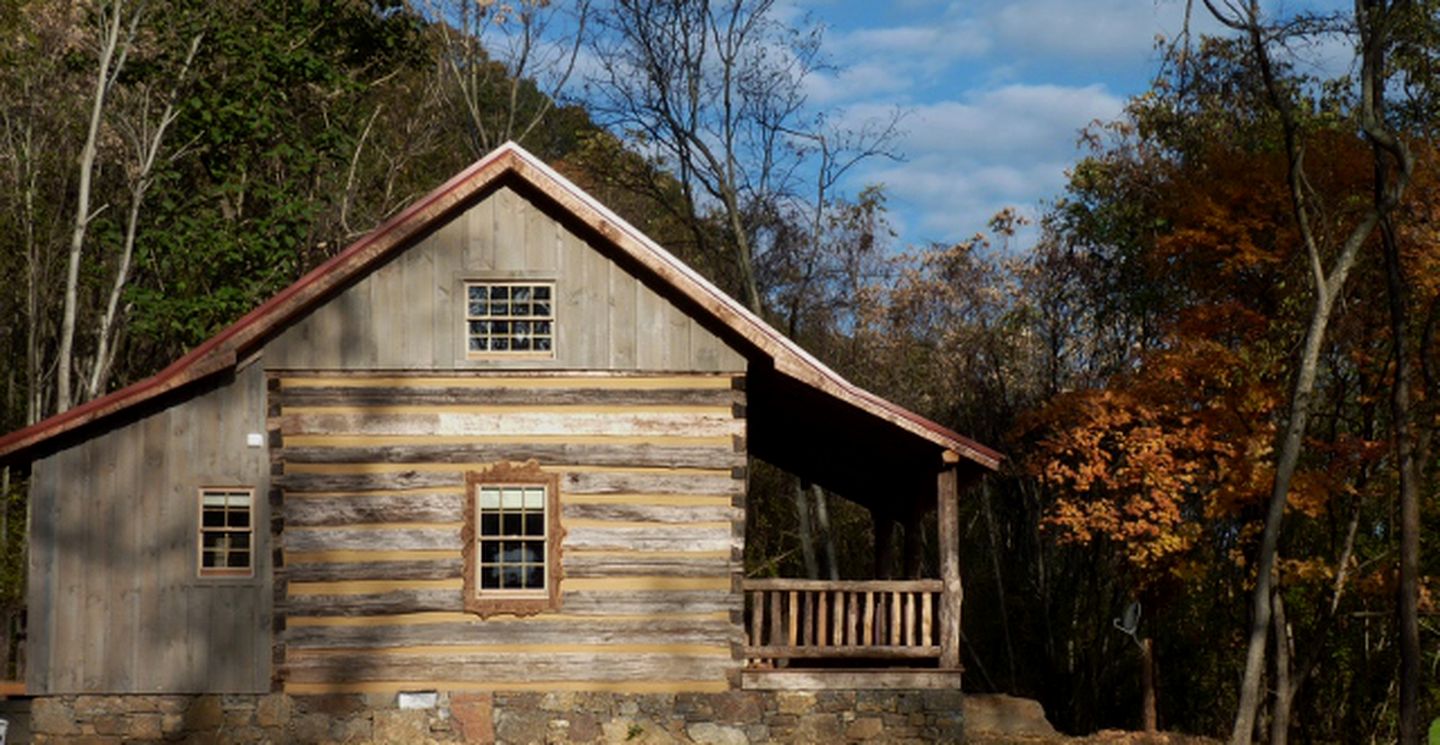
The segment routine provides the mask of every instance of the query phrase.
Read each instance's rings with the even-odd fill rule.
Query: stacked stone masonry
[[[913,691],[732,692],[707,694],[515,693],[446,693],[420,698],[420,708],[402,708],[396,694],[339,695],[63,696],[36,698],[31,707],[31,728],[35,743],[80,743],[87,745],[146,743],[587,743],[738,745],[750,743],[930,743],[963,741],[962,697],[959,691]]]

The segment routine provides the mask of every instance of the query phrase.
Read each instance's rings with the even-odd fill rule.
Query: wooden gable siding
[[[279,424],[284,560],[279,570],[283,685],[289,692],[386,691],[413,689],[695,691],[724,690],[739,671],[740,620],[743,524],[743,394],[732,375],[472,373],[447,375],[280,375],[270,389]],[[465,474],[497,462],[532,461],[560,475],[562,542],[562,608],[530,617],[494,616],[483,619],[463,611],[461,543]]]
[[[401,254],[318,308],[266,345],[267,369],[421,369],[534,368],[607,370],[743,372],[746,360],[689,315],[516,191],[502,186]],[[557,284],[556,354],[554,360],[467,360],[463,344],[464,282],[469,279],[510,279],[554,279]]]
[[[201,579],[197,577],[198,489],[203,486],[255,487],[254,524],[269,524],[265,498],[270,470],[266,448],[247,448],[246,434],[265,432],[265,375],[258,365],[250,365],[232,381],[62,450],[34,464],[31,490],[32,526],[29,554],[27,691],[32,694],[108,693],[264,692],[270,688],[271,600],[268,539],[262,526],[256,529],[256,571],[254,579]]]

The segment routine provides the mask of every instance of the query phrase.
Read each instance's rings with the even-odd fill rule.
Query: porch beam
[[[937,475],[937,516],[941,580],[943,584],[940,612],[940,670],[951,670],[960,668],[961,607],[963,598],[963,589],[960,573],[958,525],[958,478],[956,465],[946,463]]]

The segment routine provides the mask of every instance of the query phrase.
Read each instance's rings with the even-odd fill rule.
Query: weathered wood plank
[[[719,506],[656,505],[632,503],[567,503],[562,506],[562,517],[569,519],[580,519],[672,523],[715,522],[743,519],[742,512],[734,507]]]
[[[414,624],[374,626],[298,626],[287,629],[283,639],[292,649],[344,648],[367,649],[414,646],[457,646],[499,644],[646,644],[725,645],[738,640],[738,630],[726,621],[706,620],[687,621],[659,619],[638,621],[586,620],[545,620],[541,617],[524,621]]]
[[[333,595],[304,595],[287,597],[279,607],[283,613],[293,616],[357,616],[414,613],[437,611],[460,611],[463,607],[462,590],[407,589],[375,594]]]
[[[284,506],[284,518],[288,528],[311,526],[328,526],[375,523],[436,522],[463,522],[464,497],[456,493],[416,493],[403,495],[381,495],[334,498],[288,499]]]
[[[592,405],[658,405],[725,406],[743,402],[743,392],[716,388],[675,388],[671,389],[596,387],[497,387],[436,385],[428,383],[425,378],[417,378],[412,386],[373,386],[351,385],[330,387],[298,386],[281,388],[278,399],[283,406],[405,406],[428,405],[482,405],[551,406],[577,404]]]
[[[463,473],[457,470],[452,472],[442,471],[407,471],[380,473],[336,474],[317,474],[313,473],[285,474],[275,477],[272,481],[277,485],[293,492],[357,492],[387,490],[419,489],[443,487],[461,487],[464,482]]]
[[[378,530],[301,528],[285,530],[282,539],[285,550],[302,552],[346,550],[423,550],[452,549],[459,551],[461,546],[460,529],[456,528],[413,528]]]
[[[712,437],[744,436],[744,422],[727,414],[651,412],[623,413],[396,413],[367,412],[363,413],[324,413],[286,414],[281,417],[282,435],[325,435],[341,433],[364,435],[565,435],[664,436]]]
[[[679,555],[650,556],[639,552],[627,554],[597,554],[567,550],[561,555],[566,578],[592,578],[630,576],[691,577],[725,577],[729,571],[727,559],[706,556],[690,557]]]
[[[699,528],[683,525],[656,525],[652,527],[568,527],[563,546],[568,549],[602,550],[669,551],[722,551],[730,549],[735,543],[728,528]]]
[[[459,444],[389,445],[365,447],[287,447],[283,454],[287,463],[483,463],[507,461],[522,462],[533,459],[548,465],[578,465],[725,469],[744,465],[744,456],[730,447],[660,446],[645,443],[618,445],[558,443],[498,443],[481,442]]]
[[[637,280],[622,268],[612,263],[609,267],[609,284],[608,306],[611,343],[609,353],[609,367],[616,369],[628,369],[636,367],[636,347],[637,343],[636,308]]]
[[[286,568],[287,578],[293,582],[374,580],[438,579],[451,579],[461,577],[463,568],[462,560],[458,556],[454,559],[401,561],[352,562],[290,563]]]
[[[708,613],[740,610],[743,604],[740,596],[721,591],[652,591],[604,592],[583,591],[563,593],[561,612],[570,615],[647,615],[665,613]]]
[[[724,678],[726,671],[737,668],[738,662],[723,657],[652,654],[608,654],[574,653],[517,655],[513,653],[488,654],[379,656],[375,655],[295,655],[285,665],[287,682],[351,682],[405,680],[429,680],[503,682],[618,680],[647,681],[651,680]]]
[[[583,494],[627,493],[646,494],[676,494],[728,496],[743,493],[745,481],[731,478],[729,474],[682,474],[626,472],[572,472],[565,475],[561,489],[562,493]]]

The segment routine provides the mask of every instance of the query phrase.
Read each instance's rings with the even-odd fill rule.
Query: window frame
[[[485,617],[502,614],[525,616],[559,609],[561,604],[561,584],[563,577],[561,548],[565,532],[560,519],[559,473],[544,472],[536,460],[523,463],[497,463],[483,470],[467,472],[462,536],[464,610]],[[524,590],[485,590],[480,585],[480,541],[478,500],[481,488],[496,486],[543,486],[545,490],[545,589],[540,591]]]
[[[257,510],[256,501],[256,489],[251,486],[210,486],[197,487],[195,544],[196,578],[204,580],[250,580],[255,578],[258,553],[256,549],[257,532],[256,527]],[[247,548],[248,566],[242,569],[231,567],[205,567],[205,537],[208,531],[232,534],[244,532],[248,535]],[[216,494],[234,495],[244,493],[248,499],[247,510],[248,514],[247,527],[242,529],[225,526],[210,528],[205,525],[205,500],[207,495]],[[226,504],[227,513],[230,507]]]
[[[556,280],[546,277],[465,277],[461,283],[462,311],[460,315],[460,341],[466,360],[556,360],[559,335],[559,313]],[[490,288],[500,286],[511,287],[547,288],[549,292],[550,312],[548,316],[516,316],[512,314],[496,317],[487,315],[478,317],[470,314],[470,292],[473,287],[483,287]],[[470,322],[502,322],[531,321],[547,321],[550,325],[549,350],[497,350],[493,349],[475,350],[470,348],[471,335]]]

